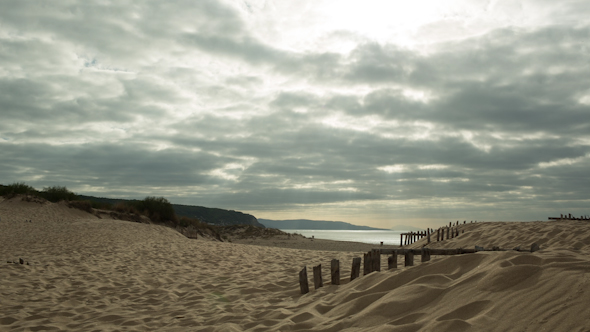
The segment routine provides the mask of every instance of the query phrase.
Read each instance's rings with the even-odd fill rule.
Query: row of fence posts
[[[363,276],[376,271],[381,271],[381,250],[374,249],[363,255]],[[336,285],[340,285],[340,261],[334,258],[331,262],[331,284]],[[299,279],[301,294],[305,294],[309,292],[309,288],[307,272],[307,267],[305,266],[299,273]],[[321,264],[313,267],[313,278],[315,290],[323,286],[322,271]],[[352,266],[351,270],[350,281],[360,277],[361,257],[355,257],[352,261]],[[396,269],[398,264],[398,255],[396,251],[393,251],[392,255],[388,257],[388,269]],[[414,266],[414,253],[410,250],[404,251],[405,261],[404,266]],[[430,261],[430,249],[426,248],[421,249],[421,262]]]
[[[554,217],[550,217],[547,219],[554,220],[590,220],[590,217],[589,219],[588,215],[583,215],[579,217],[581,218],[577,218],[570,213],[568,214],[561,214],[559,218]]]
[[[400,246],[402,247],[406,245],[409,245],[425,237],[427,238],[427,243],[431,243],[431,237],[434,233],[434,229],[429,228],[425,231],[416,232],[400,233]],[[460,222],[456,221],[455,223],[449,221],[449,226],[441,227],[436,231],[437,235],[437,242],[445,240],[445,233],[446,235],[446,240],[451,239],[459,236],[459,228]],[[465,220],[462,224],[466,224]],[[472,220],[471,223],[475,223]],[[464,230],[461,232],[464,233]]]
[[[520,246],[512,249],[502,249],[499,247],[494,247],[487,249],[477,246],[473,249],[464,248],[450,249],[436,249],[424,247],[420,249],[374,249],[364,254],[364,263],[363,276],[376,271],[381,271],[381,254],[391,254],[388,258],[388,269],[396,269],[398,265],[398,255],[404,255],[404,266],[414,266],[414,254],[421,254],[421,262],[431,261],[431,255],[453,255],[473,253],[480,251],[506,251],[511,250],[521,252],[534,252],[540,250],[540,246],[536,243],[532,243],[530,250],[522,249]],[[331,283],[334,285],[340,285],[340,261],[334,258],[331,262]],[[307,273],[307,267],[305,266],[299,273],[299,279],[301,294],[305,294],[309,292],[308,278]],[[313,277],[315,290],[323,286],[321,263],[317,266],[313,267]],[[361,258],[356,256],[352,261],[350,281],[352,281],[360,276]]]

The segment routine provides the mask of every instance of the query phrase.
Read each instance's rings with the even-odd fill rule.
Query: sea
[[[400,245],[400,234],[407,231],[377,230],[313,230],[291,229],[280,229],[283,231],[289,233],[297,233],[309,238],[313,237],[318,239],[322,239],[342,241],[348,241],[372,244],[380,244],[381,241],[385,245]]]

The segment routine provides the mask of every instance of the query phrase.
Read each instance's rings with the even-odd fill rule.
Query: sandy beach
[[[0,199],[0,331],[590,331],[590,223],[581,221],[510,222],[487,222],[460,226],[465,232],[457,238],[427,245],[433,248],[472,248],[476,246],[510,248],[520,246],[527,249],[535,241],[542,249],[536,252],[484,252],[452,256],[433,256],[431,261],[403,268],[403,256],[397,270],[386,270],[387,257],[382,254],[382,270],[349,282],[352,259],[376,246],[336,241],[280,238],[240,240],[229,243],[187,238],[172,229],[156,225],[106,219],[56,203],[24,202],[19,197],[9,200]],[[330,285],[329,266],[333,258],[341,261],[341,285]],[[298,273],[305,265],[309,270],[311,292],[305,295],[300,294]],[[322,263],[325,287],[313,290],[311,267]],[[418,249],[427,243],[425,238],[410,246]]]

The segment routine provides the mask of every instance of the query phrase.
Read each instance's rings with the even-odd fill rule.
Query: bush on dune
[[[56,186],[51,187],[45,187],[41,193],[40,191],[40,196],[46,199],[51,202],[68,201],[75,201],[79,199],[76,194],[70,191],[66,187]]]
[[[17,195],[37,195],[38,191],[33,187],[21,182],[16,182],[6,186],[0,186],[0,196],[4,196],[8,198],[11,198]]]
[[[140,214],[136,206],[130,202],[128,201],[122,201],[112,206],[112,210],[113,210],[120,213],[134,214],[138,215]]]
[[[166,198],[162,197],[158,197],[148,196],[144,200],[136,202],[138,211],[143,211],[144,215],[148,216],[152,221],[159,222],[170,222],[177,223],[177,218],[172,205]]]
[[[90,213],[94,212],[92,210],[93,207],[91,202],[87,200],[82,200],[84,201],[72,201],[68,203],[68,206],[72,208],[75,208]]]

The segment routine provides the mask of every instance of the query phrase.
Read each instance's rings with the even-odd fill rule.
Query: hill
[[[203,222],[213,225],[223,226],[236,225],[250,225],[264,228],[264,225],[259,222],[254,216],[237,211],[231,210],[227,210],[216,208],[211,208],[199,206],[182,205],[178,204],[172,204],[175,213],[180,217],[196,218]],[[127,201],[135,201],[133,200],[117,199],[82,195],[78,195],[79,199],[98,203],[115,205],[115,204]]]
[[[286,220],[279,220],[259,219],[259,222],[265,226],[270,228],[285,229],[299,229],[322,230],[385,230],[383,229],[375,228],[366,226],[362,226],[354,225],[349,223],[338,221],[306,220],[308,219]]]

